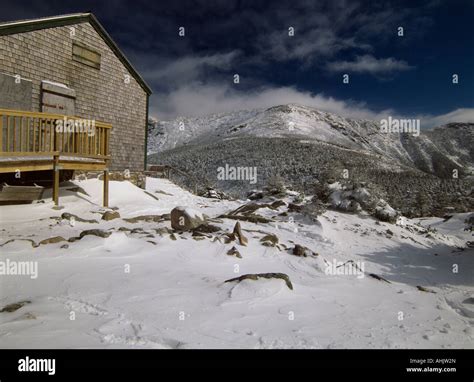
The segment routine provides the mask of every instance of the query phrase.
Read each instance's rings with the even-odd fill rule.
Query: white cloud
[[[445,124],[454,122],[465,123],[474,123],[474,108],[459,108],[447,113],[436,116],[427,115],[420,118],[421,120],[422,127],[433,127],[445,125]]]
[[[200,56],[186,56],[169,62],[164,64],[155,63],[153,68],[143,71],[143,76],[151,83],[159,83],[165,81],[172,85],[176,85],[180,83],[185,83],[197,79],[203,75],[203,71],[207,68],[211,68],[223,70],[229,69],[232,63],[239,54],[239,51],[234,50],[226,53],[217,53],[212,55]]]
[[[288,37],[288,30],[276,31],[260,37],[257,43],[258,49],[262,52],[264,57],[273,59],[277,61],[285,61],[293,59],[297,59],[307,64],[333,56],[342,51],[349,49],[371,50],[371,45],[357,42],[353,37],[345,37],[338,36],[336,32],[328,28],[319,27],[308,31],[304,33],[296,29],[294,37]]]
[[[267,108],[278,105],[293,103],[311,107],[345,117],[357,119],[365,119],[378,121],[389,116],[396,118],[419,118],[423,129],[442,125],[452,122],[469,122],[474,123],[474,108],[461,108],[442,115],[407,115],[399,113],[395,110],[389,109],[378,111],[371,109],[366,103],[349,100],[341,100],[321,94],[314,94],[291,87],[279,87],[267,86],[251,91],[240,91],[233,86],[219,83],[207,84],[193,82],[177,88],[165,94],[155,96],[151,102],[151,114],[161,120],[169,120],[181,116],[202,116],[217,113],[221,113],[249,109]]]
[[[337,61],[328,63],[327,67],[330,71],[339,72],[352,72],[361,73],[382,74],[397,71],[404,71],[414,69],[407,62],[390,57],[391,58],[384,58],[378,59],[371,55],[364,55],[360,56],[357,56],[354,61]]]
[[[369,109],[364,103],[340,100],[320,94],[315,94],[300,91],[292,87],[263,87],[253,91],[242,92],[229,85],[191,83],[176,89],[165,95],[158,95],[152,100],[151,109],[151,114],[162,120],[173,119],[179,116],[198,116],[247,109],[264,108],[282,104],[294,103],[312,107],[343,116],[361,119],[379,119],[394,111],[388,110],[380,112],[375,112]]]

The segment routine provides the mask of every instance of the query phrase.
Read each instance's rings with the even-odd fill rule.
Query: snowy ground
[[[295,213],[278,216],[287,206],[275,211],[267,208],[257,211],[263,216],[273,218],[275,222],[264,224],[240,222],[250,244],[244,246],[234,243],[227,244],[208,238],[196,241],[190,233],[176,234],[176,240],[159,228],[170,227],[170,221],[129,223],[124,218],[169,213],[174,206],[187,206],[214,217],[239,207],[243,202],[207,199],[194,196],[166,180],[148,178],[147,183],[148,194],[127,182],[111,182],[110,205],[117,208],[122,218],[108,221],[101,221],[101,181],[93,180],[74,182],[87,193],[64,191],[59,199],[64,209],[55,211],[51,202],[28,205],[0,207],[0,261],[37,261],[39,277],[0,275],[0,308],[21,301],[32,301],[15,311],[0,313],[0,347],[7,348],[442,348],[474,348],[474,251],[466,248],[466,241],[472,240],[472,233],[464,230],[467,214],[459,214],[446,221],[436,218],[407,220],[398,225],[377,222],[369,217],[329,211],[320,216],[315,224]],[[112,231],[108,239],[90,235],[73,242],[60,242],[33,247],[30,239],[36,243],[56,235],[68,239],[85,230],[97,228]],[[281,280],[246,280],[239,283],[223,283],[245,273],[286,272],[293,284],[293,291]],[[330,275],[325,272],[326,263],[349,260],[362,266],[365,274]],[[263,246],[259,240],[266,233],[274,233],[288,249]],[[290,254],[295,243],[308,247],[319,256],[299,257]],[[84,219],[97,219],[99,223],[52,219],[65,212],[72,213]],[[224,219],[213,223],[230,232],[235,224],[235,220]],[[233,245],[243,254],[241,259],[226,254]],[[370,277],[369,272],[385,278],[389,283]],[[120,231],[120,227],[143,230]],[[423,227],[436,228],[427,232]]]

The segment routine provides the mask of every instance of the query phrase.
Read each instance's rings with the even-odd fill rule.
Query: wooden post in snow
[[[109,173],[108,169],[106,169],[104,170],[103,179],[103,205],[104,207],[108,207],[109,205]]]
[[[58,206],[59,202],[59,155],[54,155],[53,170],[54,175],[53,190],[53,200],[55,205]]]

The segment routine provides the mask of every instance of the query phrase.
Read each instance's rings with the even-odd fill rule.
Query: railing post
[[[0,112],[0,152],[3,151],[3,116]]]
[[[53,193],[53,200],[55,205],[58,206],[59,202],[59,156],[55,154],[54,159],[54,165],[53,170],[54,174]]]
[[[103,205],[104,207],[108,207],[109,205],[109,172],[107,167],[104,171],[103,176]]]

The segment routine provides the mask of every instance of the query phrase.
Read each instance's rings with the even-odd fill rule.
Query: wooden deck
[[[108,165],[110,158],[109,149],[110,133],[113,125],[102,122],[87,120],[81,118],[56,114],[0,109],[0,173],[8,173],[53,170],[53,200],[57,206],[59,202],[59,170],[104,171],[103,182],[104,180],[103,202],[104,206],[108,207],[108,184],[109,180]]]

